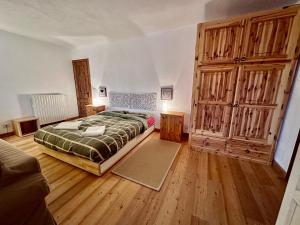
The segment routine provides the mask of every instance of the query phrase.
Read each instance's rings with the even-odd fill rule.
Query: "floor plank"
[[[12,136],[5,139],[26,153],[35,157],[40,161],[42,171],[49,183],[51,191],[46,200],[58,224],[87,224],[126,225],[135,224],[142,225],[163,224],[170,225],[177,224],[183,225],[187,224],[198,225],[229,225],[260,224],[271,225],[275,223],[285,188],[286,184],[271,167],[210,154],[189,149],[187,141],[182,141],[182,147],[176,158],[160,191],[155,191],[132,182],[108,172],[101,177],[93,175],[44,154],[40,152],[39,145],[34,142],[32,135],[23,138]],[[142,145],[152,138],[159,138],[159,133],[155,132],[140,144]],[[134,148],[125,158],[130,157],[138,148]]]

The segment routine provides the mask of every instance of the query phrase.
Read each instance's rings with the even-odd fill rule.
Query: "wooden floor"
[[[155,191],[119,177],[108,172],[102,177],[97,177],[39,152],[39,145],[33,142],[32,136],[21,138],[14,136],[5,139],[20,148],[25,152],[38,158],[44,174],[51,186],[51,193],[46,197],[50,210],[53,214],[58,224],[68,224],[72,225],[81,224],[87,225],[98,224],[104,225],[116,224],[120,225],[135,224],[139,225],[148,224],[168,224],[172,225],[179,224],[183,225],[194,224],[208,225],[223,224],[237,225],[274,224],[276,220],[286,183],[278,177],[274,170],[270,167],[252,163],[189,150],[187,142],[183,142],[182,148],[172,166],[160,192]],[[157,132],[147,138],[142,144],[150,138],[160,138]]]

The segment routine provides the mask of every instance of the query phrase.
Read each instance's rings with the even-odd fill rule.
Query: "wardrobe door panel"
[[[212,105],[204,104],[199,104],[198,108],[197,117],[196,129],[196,133],[204,135],[220,136],[223,137],[227,136],[228,130],[228,124],[226,124],[226,121],[229,121],[230,117],[231,109],[231,107],[223,105],[217,104],[219,105],[215,105],[211,104]]]
[[[199,55],[198,64],[219,63],[230,63],[235,62],[238,58],[240,54],[240,49],[243,29],[244,21],[242,20],[232,20],[224,23],[209,23],[201,24],[200,33],[204,37],[200,38],[199,51]]]
[[[236,93],[234,103],[235,101],[232,117],[232,122],[230,136],[234,139],[239,139],[256,141],[267,144],[272,144],[275,133],[274,125],[279,123],[278,116],[283,101],[284,89],[286,86],[290,64],[279,64],[271,63],[269,64],[262,64],[244,65],[240,67],[236,88]]]
[[[241,66],[241,68],[238,80],[237,91],[236,95],[238,99],[239,104],[264,105],[275,106],[278,91],[284,66],[284,64],[276,64],[261,64],[247,65]]]
[[[231,104],[233,100],[233,95],[236,79],[237,67],[232,65],[233,66],[201,66],[197,73],[198,78],[196,79],[198,83],[196,88],[195,97],[194,95],[195,102],[194,106],[196,111],[194,125],[194,129],[197,134],[225,137],[228,136],[229,127],[230,123],[231,111]]]
[[[259,16],[253,16],[247,21],[247,25],[245,31],[245,41],[244,48],[242,52],[242,61],[251,61],[264,60],[268,61],[281,60],[292,59],[295,53],[298,38],[300,29],[299,26],[293,26],[294,23],[299,23],[299,16],[295,17],[297,14],[297,9],[287,9],[266,14]]]
[[[270,125],[271,123],[274,110],[275,109],[267,107],[249,106],[244,106],[242,105],[234,110],[233,118],[234,122],[233,132],[232,137],[235,138],[242,138],[248,140],[257,140],[261,141],[266,142],[269,134]]]

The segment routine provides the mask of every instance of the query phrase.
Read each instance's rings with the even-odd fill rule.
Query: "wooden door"
[[[276,125],[280,121],[279,116],[284,96],[284,91],[287,85],[290,69],[290,64],[269,63],[267,64],[263,64],[241,65],[239,72],[237,82],[231,126],[230,137],[234,139],[245,140],[250,140],[264,144],[272,144],[276,136]]]
[[[242,36],[244,25],[244,20],[237,19],[239,20],[230,20],[224,23],[225,22],[208,23],[200,24],[198,28],[199,41],[199,45],[197,45],[199,54],[198,57],[198,64],[219,63],[232,63],[238,60],[240,54],[241,46]]]
[[[90,78],[89,63],[88,59],[81,59],[79,60],[73,60],[72,62],[73,66],[73,70],[75,82],[77,98],[78,109],[80,118],[81,117],[83,117],[87,116],[86,109],[85,105],[92,104],[92,96],[91,83]]]
[[[300,149],[299,151],[300,146],[299,145],[298,151],[292,171],[288,183],[283,200],[276,223],[276,225],[299,225],[300,223]]]
[[[237,67],[233,65],[226,66],[202,66],[198,68],[195,79],[193,110],[193,131],[198,134],[221,137],[225,137],[228,136],[233,98],[237,72]]]
[[[297,8],[292,8],[290,9],[282,10],[278,10],[273,12],[261,15],[251,17],[247,20],[247,24],[245,32],[245,41],[243,47],[241,58],[242,61],[261,61],[288,60],[293,59],[296,50],[298,51],[296,47],[299,36],[300,28],[299,17]]]

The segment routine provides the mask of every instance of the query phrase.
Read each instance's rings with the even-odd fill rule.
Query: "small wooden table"
[[[87,116],[95,115],[96,114],[100,112],[105,111],[105,105],[93,106],[95,105],[86,105],[86,112]]]
[[[25,117],[23,118],[15,119],[12,121],[13,123],[15,134],[20,137],[30,135],[36,132],[40,127],[39,119],[36,117]]]
[[[179,112],[167,111],[168,112],[163,112],[161,113],[160,122],[160,138],[166,140],[178,142],[180,142],[182,137],[184,124],[184,114],[183,112]]]

